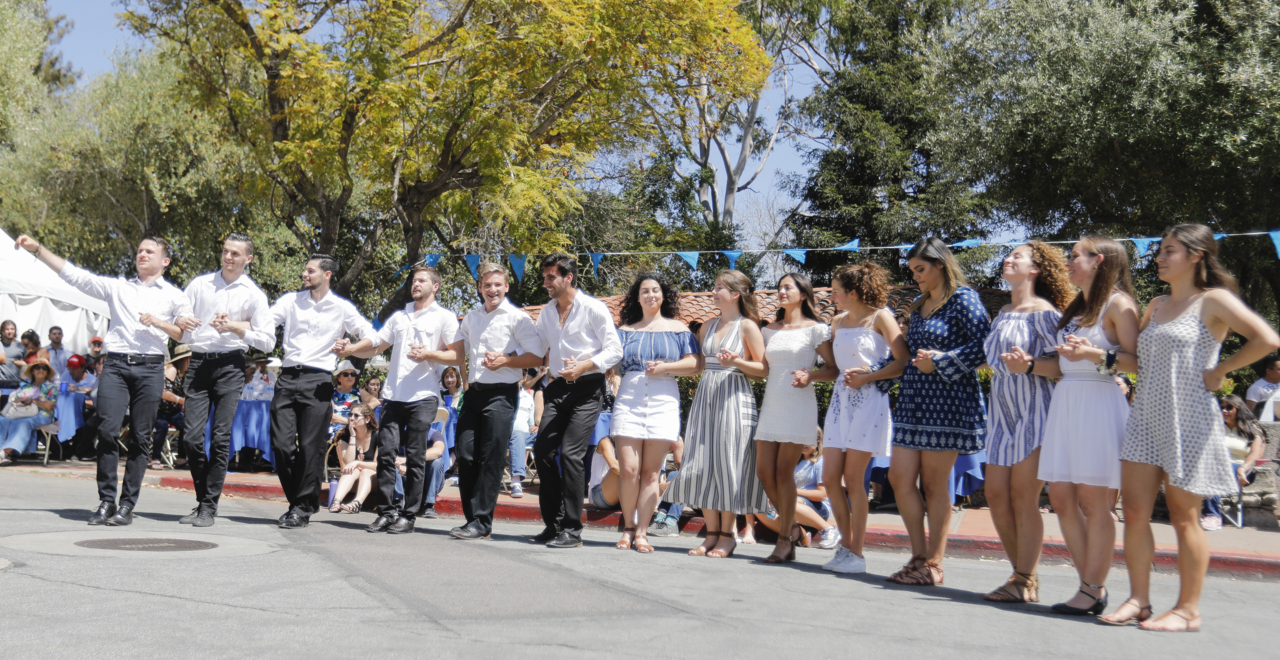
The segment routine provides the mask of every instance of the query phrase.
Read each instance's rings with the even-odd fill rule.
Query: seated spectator
[[[511,479],[511,498],[523,498],[523,479],[527,474],[527,452],[531,447],[538,429],[535,419],[535,401],[533,387],[540,377],[537,369],[528,369],[520,383],[517,408],[513,420],[513,428],[509,445],[509,459]]]
[[[154,424],[150,469],[162,469],[166,467],[160,460],[170,428],[177,429],[180,437],[185,428],[184,406],[185,402],[184,382],[187,369],[189,365],[191,352],[187,344],[178,344],[174,349],[164,368],[165,383]],[[174,452],[182,444],[177,441],[171,448]]]
[[[12,464],[19,455],[26,451],[34,429],[52,422],[59,389],[48,361],[41,358],[36,358],[25,366],[21,375],[25,381],[11,396],[0,418],[0,465]]]
[[[63,331],[59,326],[52,326],[48,332],[50,344],[44,348],[49,359],[51,367],[55,374],[59,375],[59,380],[65,380],[66,365],[67,361],[72,354],[70,350],[66,348],[62,345]]]
[[[348,414],[353,405],[360,401],[360,396],[355,386],[358,378],[358,372],[351,361],[345,359],[339,362],[333,373],[335,384],[335,388],[333,396],[333,414],[329,430],[331,436],[346,427],[348,422]]]
[[[1235,395],[1229,395],[1220,399],[1220,406],[1226,428],[1225,440],[1236,475],[1237,482],[1240,488],[1250,485],[1256,478],[1255,468],[1265,449],[1266,441],[1265,435],[1246,402]],[[1202,508],[1201,527],[1207,531],[1216,531],[1222,529],[1224,512],[1221,503],[1221,497],[1215,496],[1205,499]]]
[[[439,518],[434,506],[439,492],[445,481],[445,474],[448,467],[449,458],[446,452],[445,424],[449,417],[449,411],[442,407],[437,410],[436,418],[431,427],[428,443],[439,443],[441,450],[441,458],[430,462],[427,467],[427,482],[424,488],[424,505],[419,515],[420,518]]]
[[[22,368],[19,364],[25,355],[25,350],[16,335],[16,324],[11,320],[4,320],[0,325],[0,388],[12,389],[20,386]],[[7,395],[3,397],[6,401],[0,401],[0,405],[7,402]]]
[[[267,355],[255,351],[251,363],[246,365],[246,377],[244,389],[241,396],[241,400],[254,401],[270,401],[274,395],[275,377],[268,369],[269,359]]]
[[[462,377],[458,369],[451,366],[443,369],[440,376],[440,382],[444,389],[441,391],[443,406],[453,412],[445,423],[444,431],[446,439],[446,445],[449,455],[449,471],[455,471],[456,461],[456,453],[455,446],[457,421],[463,398],[468,385]],[[458,486],[458,478],[455,473],[452,480],[452,485]]]
[[[683,512],[683,505],[675,503],[660,501],[648,530],[648,535],[668,537],[679,536],[678,522]],[[673,444],[671,456],[675,468],[668,470],[664,461],[664,469],[659,486],[659,494],[660,498],[677,474],[682,464],[684,441],[682,436]]]
[[[102,338],[98,336],[91,337],[91,339],[89,344],[90,348],[86,357],[99,361],[105,356],[102,352],[104,343]]]
[[[794,473],[797,490],[796,522],[805,529],[801,545],[808,546],[811,540],[810,530],[820,531],[819,547],[823,549],[834,549],[841,539],[838,529],[831,520],[832,514],[825,487],[821,480],[823,464],[822,453],[823,436],[819,428],[816,445],[805,446]],[[748,525],[750,526],[752,518],[775,533],[781,532],[776,512],[771,504],[767,516],[748,516]]]
[[[337,453],[342,472],[329,511],[335,513],[341,511],[354,514],[361,511],[362,504],[372,491],[377,471],[377,445],[374,439],[378,425],[372,409],[365,404],[355,403],[347,412],[347,425],[339,431],[337,438]],[[353,486],[357,489],[355,496],[350,503],[343,503],[344,498],[349,494]]]
[[[375,374],[370,377],[361,388],[359,393],[362,402],[377,410],[382,404],[381,393],[382,385],[382,381],[381,377]]]
[[[618,486],[620,472],[611,438],[606,436],[599,440],[596,451],[598,455],[597,460],[592,460],[588,494],[588,501],[595,508],[605,510],[620,510],[620,498]]]
[[[435,473],[434,469],[437,463],[443,463],[439,460],[444,454],[443,424],[433,423],[427,440],[426,455],[426,472],[429,481],[428,487],[424,488],[424,506],[431,506],[434,514],[435,494],[427,492],[430,486],[430,481]],[[404,498],[404,477],[407,472],[407,458],[403,455],[404,449],[403,444],[400,449],[400,453],[395,460],[396,469],[395,500],[399,504]],[[430,505],[425,504],[429,497]]]
[[[49,364],[49,357],[48,353],[41,345],[40,335],[33,330],[27,330],[21,336],[21,341],[24,353],[24,357],[16,363],[24,369],[28,364],[34,363],[36,359],[42,359]],[[56,370],[53,374],[57,375]]]
[[[84,356],[75,354],[66,359],[66,372],[64,380],[67,384],[69,391],[88,394],[96,388],[97,376],[89,371],[88,365]]]

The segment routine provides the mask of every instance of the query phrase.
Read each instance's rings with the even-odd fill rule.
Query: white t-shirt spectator
[[[601,483],[609,471],[609,465],[604,456],[596,453],[593,448],[586,457],[591,460],[591,474],[588,487],[588,491]]]
[[[1248,401],[1253,401],[1258,403],[1265,402],[1280,387],[1280,383],[1271,383],[1264,379],[1257,379],[1248,389],[1245,398]]]
[[[517,409],[513,417],[513,431],[528,432],[530,427],[534,424],[534,420],[535,404],[532,392],[521,387],[518,394],[518,402]]]

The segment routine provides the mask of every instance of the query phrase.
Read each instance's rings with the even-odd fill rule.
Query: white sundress
[[[792,386],[792,371],[812,369],[816,365],[817,347],[831,338],[831,327],[824,322],[809,327],[781,330],[763,329],[769,373],[755,437],[756,441],[786,442],[807,445],[816,444],[818,424],[818,408],[814,387],[796,388]]]
[[[836,328],[833,333],[833,352],[840,373],[834,386],[825,421],[824,448],[864,451],[876,457],[889,457],[891,453],[893,430],[889,397],[871,382],[855,390],[843,384],[843,373],[850,368],[873,366],[893,357],[888,341],[871,327]]]

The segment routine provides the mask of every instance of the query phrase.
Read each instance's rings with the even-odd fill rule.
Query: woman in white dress
[[[1101,614],[1107,605],[1105,582],[1112,563],[1116,531],[1112,511],[1112,499],[1120,484],[1119,453],[1129,412],[1128,404],[1114,381],[1115,369],[1135,373],[1138,315],[1129,273],[1129,261],[1124,247],[1110,238],[1086,235],[1072,249],[1066,265],[1071,282],[1081,290],[1064,311],[1058,327],[1057,357],[1036,358],[1033,374],[1061,379],[1055,387],[1042,442],[1038,477],[1049,483],[1049,494],[1069,552],[1082,584],[1072,599],[1052,606],[1056,613],[1071,615]]]
[[[613,407],[610,428],[619,467],[619,498],[624,518],[624,533],[616,547],[647,553],[654,551],[644,535],[659,500],[659,473],[672,446],[680,437],[680,396],[675,377],[700,373],[703,369],[703,358],[697,342],[685,323],[679,320],[679,293],[660,273],[650,272],[637,277],[627,294],[620,312],[622,324],[618,331],[623,350],[622,359],[617,368],[622,378]]]
[[[843,541],[834,558],[822,568],[841,573],[862,573],[867,570],[863,552],[868,512],[865,476],[868,464],[873,457],[888,457],[891,451],[892,425],[889,397],[873,381],[890,380],[900,375],[910,358],[909,350],[892,312],[886,308],[890,286],[887,271],[874,262],[840,268],[832,277],[832,300],[841,312],[832,321],[832,350],[840,377],[834,387],[826,417],[823,478],[835,522]]]
[[[765,563],[783,563],[795,559],[794,545],[803,532],[794,520],[797,495],[794,472],[805,446],[811,445],[818,418],[816,394],[810,385],[814,382],[835,380],[838,374],[831,346],[830,326],[819,321],[812,308],[813,289],[808,277],[798,273],[788,273],[780,279],[777,292],[779,308],[775,321],[764,328],[765,352],[764,364],[768,377],[755,438],[757,446],[757,472],[767,494],[777,510],[781,532],[774,552],[765,559]],[[825,366],[820,369],[813,369],[820,355]]]
[[[1102,621],[1117,625],[1136,623],[1145,630],[1168,632],[1196,632],[1201,626],[1198,604],[1209,562],[1209,547],[1198,519],[1205,496],[1236,494],[1239,487],[1226,442],[1223,419],[1213,392],[1222,387],[1227,374],[1259,361],[1280,346],[1278,334],[1237,296],[1236,280],[1219,264],[1213,231],[1202,225],[1178,225],[1165,232],[1156,259],[1159,278],[1170,284],[1170,294],[1153,299],[1145,311],[1137,344],[1140,378],[1121,451],[1126,563],[1130,579],[1131,597]],[[1155,550],[1149,519],[1162,483],[1178,543],[1180,590],[1176,606],[1159,616],[1151,618],[1150,573]],[[1228,359],[1218,361],[1223,339],[1233,331],[1244,337],[1247,342]]]
[[[984,345],[987,362],[992,369],[985,491],[995,527],[1014,572],[1007,582],[984,597],[987,601],[1012,603],[1038,602],[1037,569],[1043,542],[1043,521],[1038,504],[1045,483],[1038,478],[1040,448],[1054,385],[1050,378],[1034,372],[1034,359],[1053,353],[1061,312],[1074,296],[1061,249],[1036,240],[1015,248],[1003,261],[1003,279],[1010,284],[1012,301],[997,314]]]

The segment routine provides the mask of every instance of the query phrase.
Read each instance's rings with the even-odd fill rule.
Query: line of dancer
[[[814,382],[835,382],[825,419],[822,474],[840,544],[824,570],[864,573],[868,466],[885,464],[911,544],[912,558],[887,580],[909,586],[941,585],[952,503],[949,485],[958,456],[987,451],[986,493],[1013,575],[984,598],[1005,603],[1038,602],[1043,525],[1038,502],[1046,484],[1081,586],[1053,611],[1158,631],[1198,631],[1199,599],[1210,557],[1198,517],[1203,499],[1238,492],[1215,392],[1228,374],[1280,349],[1280,336],[1240,300],[1234,278],[1219,264],[1213,232],[1202,225],[1176,225],[1164,233],[1154,262],[1169,291],[1141,310],[1134,296],[1126,250],[1112,238],[1086,235],[1064,256],[1060,249],[1033,240],[1012,250],[1001,265],[1012,299],[992,320],[944,241],[926,237],[909,250],[906,263],[922,294],[909,305],[904,331],[888,305],[888,271],[871,262],[843,266],[831,276],[836,313],[828,325],[816,315],[814,289],[805,274],[788,273],[777,282],[777,315],[762,320],[751,279],[736,269],[719,273],[710,296],[719,315],[692,332],[682,319],[678,292],[661,273],[636,276],[625,297],[617,327],[606,305],[577,288],[578,262],[565,253],[541,260],[542,282],[551,300],[536,319],[508,302],[508,270],[497,263],[479,264],[476,286],[482,304],[462,318],[435,302],[442,281],[436,269],[418,265],[410,276],[411,301],[378,330],[330,286],[339,263],[330,255],[312,254],[301,275],[302,288],[271,304],[245,271],[253,259],[253,241],[241,233],[226,237],[221,270],[194,278],[184,293],[163,279],[170,246],[155,236],[138,243],[135,279],[99,277],[68,263],[25,235],[16,241],[74,287],[108,302],[112,316],[106,339],[98,445],[99,505],[88,524],[130,525],[150,451],[150,430],[164,381],[161,368],[169,339],[189,343],[187,449],[198,502],[183,523],[213,525],[226,471],[230,428],[248,347],[270,352],[283,325],[283,367],[271,406],[272,445],[289,507],[277,523],[284,529],[304,528],[318,508],[333,386],[329,376],[338,359],[392,351],[377,442],[377,517],[367,531],[410,534],[422,505],[430,427],[439,405],[441,367],[463,368],[471,387],[460,409],[456,447],[464,523],[449,533],[460,540],[489,539],[523,369],[547,366],[544,409],[533,446],[544,529],[530,540],[554,548],[581,547],[585,457],[606,395],[605,372],[614,367],[621,378],[610,420],[624,530],[616,548],[652,553],[645,532],[660,501],[702,509],[707,534],[689,555],[727,559],[737,547],[737,515],[765,514],[780,533],[766,564],[793,562],[801,535],[795,472],[819,424]],[[1148,584],[1154,545],[1149,518],[1162,485],[1178,540],[1181,590],[1174,607],[1155,617]],[[1122,492],[1130,596],[1109,614],[1106,581],[1117,539],[1112,509]],[[124,483],[117,500],[118,434],[127,410],[132,424]],[[659,495],[659,476],[667,454],[683,434],[682,467]],[[683,425],[677,376],[701,376]],[[1142,376],[1131,408],[1114,379],[1119,371]],[[404,498],[394,503],[395,457],[402,447],[406,457]],[[1228,332],[1244,337],[1243,347],[1225,361],[1218,354]],[[990,402],[984,399],[977,372],[991,368]],[[759,409],[750,380],[767,380]],[[206,453],[204,428],[211,410],[214,419]]]

